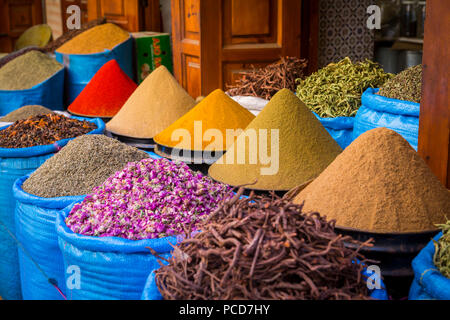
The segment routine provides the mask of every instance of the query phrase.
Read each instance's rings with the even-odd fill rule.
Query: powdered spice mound
[[[31,88],[41,83],[51,77],[63,67],[60,63],[46,54],[36,50],[32,50],[12,60],[0,68],[0,90],[22,90]]]
[[[209,168],[209,175],[214,179],[235,186],[250,184],[245,188],[261,190],[274,190],[285,191],[316,177],[329,165],[342,150],[339,146],[313,114],[289,89],[282,89],[272,98],[261,112],[247,127],[242,134],[238,136],[235,142],[220,159]],[[263,163],[260,156],[264,154],[272,158],[271,164]],[[257,138],[251,146],[247,137],[255,134]],[[244,163],[238,159],[238,154],[245,159]],[[267,141],[266,147],[259,141]],[[278,131],[278,141],[275,135]]]
[[[137,86],[120,67],[116,60],[111,60],[101,67],[83,90],[71,104],[68,108],[68,111],[77,115],[95,117],[112,117],[118,112],[129,97],[133,93]]]
[[[102,52],[106,49],[110,50],[130,37],[129,33],[113,23],[105,23],[89,29],[76,36],[62,45],[55,51],[65,54],[89,54]]]
[[[180,149],[193,150],[212,150],[223,151],[230,147],[235,140],[227,141],[225,132],[229,129],[235,130],[240,129],[245,129],[250,122],[256,117],[228,96],[222,90],[218,89],[211,93],[187,113],[154,137],[155,142],[161,145]],[[203,141],[203,134],[210,129],[214,129],[219,130],[223,138],[221,142],[215,141]],[[174,131],[180,129],[184,129],[189,131],[191,139],[172,140],[172,135]],[[200,136],[196,136],[195,127],[195,121],[200,121],[202,131]],[[197,143],[194,139],[199,139]]]
[[[48,114],[44,115],[39,115],[23,120],[18,120],[4,130],[0,130],[0,148],[21,148],[52,144],[60,140],[76,137],[87,133],[97,128],[96,124],[88,121],[73,119],[57,114]]]
[[[136,138],[150,139],[167,127],[191,109],[195,104],[194,100],[178,83],[165,66],[160,66],[147,76],[125,103],[121,109],[106,125],[107,130],[115,134]]]
[[[87,194],[95,187],[101,184],[108,178],[116,172],[121,170],[130,162],[138,161],[150,157],[145,152],[103,135],[84,135],[71,141],[55,155],[47,160],[35,171],[30,176],[24,183],[22,187],[25,192],[42,197],[48,198],[57,197],[82,195]]]
[[[371,232],[387,233],[394,232],[418,232],[438,229],[435,224],[446,222],[445,216],[450,214],[450,193],[439,181],[423,160],[399,134],[386,128],[376,128],[363,134],[344,150],[322,174],[295,197],[294,203],[304,203],[305,211],[317,211],[331,219],[336,219],[336,226],[353,228]]]

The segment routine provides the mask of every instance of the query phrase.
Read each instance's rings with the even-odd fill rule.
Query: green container
[[[172,52],[171,49],[170,35],[167,33],[149,32],[146,31],[142,32],[130,33],[134,39],[135,43],[136,69],[136,73],[137,83],[139,84],[155,69],[161,65],[163,65],[171,72],[173,72]]]

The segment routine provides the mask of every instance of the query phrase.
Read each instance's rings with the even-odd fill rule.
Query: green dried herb
[[[378,93],[379,95],[390,98],[415,102],[419,104],[421,99],[422,77],[422,65],[418,65],[409,68],[401,72],[385,83],[380,89]]]
[[[41,52],[36,50],[32,50],[10,61],[0,68],[0,90],[21,90],[28,89],[46,80],[64,67],[58,62],[56,60]]]
[[[450,220],[445,224],[441,224],[437,226],[443,231],[443,235],[438,241],[434,241],[435,249],[435,253],[433,259],[436,266],[445,277],[450,278]]]
[[[322,117],[354,116],[361,105],[361,94],[369,87],[376,88],[382,85],[394,75],[386,72],[376,63],[369,60],[362,62],[352,63],[349,57],[347,57],[336,63],[331,63],[303,80],[297,79],[298,84],[296,94],[310,109]]]

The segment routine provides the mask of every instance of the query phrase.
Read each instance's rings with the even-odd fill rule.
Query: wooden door
[[[146,31],[161,31],[161,21],[159,5],[159,0],[88,0],[88,16],[89,20],[94,20],[102,17],[106,17],[107,21],[114,23],[131,32]]]
[[[425,32],[424,39],[423,66],[423,74],[422,95],[420,107],[418,153],[419,153],[442,183],[445,186],[450,189],[450,90],[449,82],[450,66],[450,37],[448,33],[450,29],[450,1],[428,0],[426,6]]]
[[[251,65],[258,66],[264,66],[277,60],[283,56],[300,56],[301,1],[297,0],[218,0],[214,1],[202,0],[172,0],[172,19],[174,72],[176,77],[193,97],[200,95],[206,95],[217,88],[224,88],[239,77],[241,72],[250,69]]]
[[[0,0],[0,52],[9,52],[13,51],[15,42],[22,33],[31,26],[43,23],[42,4],[41,0]]]

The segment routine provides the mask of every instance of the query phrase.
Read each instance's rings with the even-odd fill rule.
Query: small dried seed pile
[[[87,194],[95,187],[101,184],[109,177],[122,169],[130,162],[139,161],[149,157],[148,154],[140,150],[103,135],[83,135],[71,141],[55,155],[50,158],[35,171],[30,176],[23,184],[23,190],[31,194],[46,198],[68,196],[82,195]]]
[[[363,268],[361,264],[354,263],[355,259],[366,261],[364,257],[358,252],[361,247],[371,243],[360,243],[347,236],[337,235],[334,231],[334,221],[328,222],[317,213],[303,214],[301,205],[296,205],[273,194],[269,196],[256,196],[252,193],[248,199],[238,199],[243,192],[242,188],[234,198],[223,203],[200,228],[202,232],[187,238],[177,246],[172,257],[156,271],[156,283],[164,299],[248,299],[252,300],[269,299],[337,299],[367,299],[368,292],[364,277],[360,274]],[[359,249],[355,250],[344,247],[344,241],[353,243]],[[152,254],[159,256],[151,248]]]
[[[228,94],[232,96],[254,96],[269,100],[281,89],[286,88],[295,93],[296,87],[296,79],[304,77],[304,70],[307,64],[306,60],[293,57],[286,57],[275,63],[262,68],[252,70],[254,71],[243,73],[243,77],[234,85],[229,86]]]
[[[1,123],[2,122],[14,122],[18,120],[23,120],[33,116],[48,114],[52,113],[52,110],[49,109],[39,105],[27,105],[13,111],[3,117],[0,118]]]
[[[24,120],[18,120],[4,130],[0,130],[0,148],[21,148],[52,144],[59,140],[76,137],[87,133],[97,128],[97,126],[92,122],[73,119],[57,114],[48,114],[44,115],[40,115],[28,118]]]
[[[418,65],[409,68],[401,72],[385,83],[380,89],[378,93],[379,95],[390,98],[420,103],[421,98],[422,80],[422,65]]]

